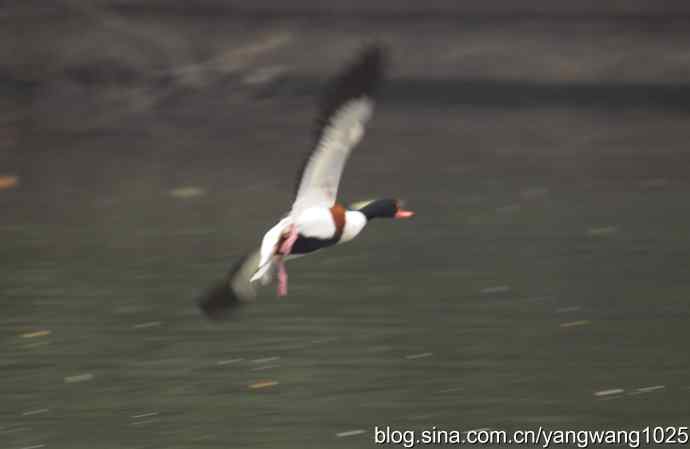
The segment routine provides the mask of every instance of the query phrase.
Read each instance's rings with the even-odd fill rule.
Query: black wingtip
[[[206,317],[212,320],[218,321],[229,317],[234,311],[240,307],[243,303],[230,286],[228,280],[223,280],[218,282],[203,293],[197,300],[197,304]]]
[[[345,103],[356,98],[365,97],[370,99],[374,98],[384,77],[384,71],[387,64],[388,56],[387,48],[383,45],[378,43],[373,43],[363,47],[357,54],[353,61],[326,86],[320,100],[320,104],[315,126],[313,139],[316,144],[319,140],[325,127],[333,115]],[[296,196],[303,175],[312,153],[311,150],[304,160],[298,172],[294,191]]]
[[[345,68],[331,83],[326,89],[323,96],[323,101],[319,117],[319,121],[327,120],[333,112],[339,108],[344,102],[361,96],[374,97],[383,79],[383,74],[387,60],[387,51],[382,44],[371,44],[362,48],[352,63]]]
[[[362,48],[353,62],[349,71],[353,77],[359,74],[364,78],[379,82],[382,77],[384,68],[387,61],[388,53],[385,46],[379,43],[373,43],[362,47]]]
[[[377,43],[371,43],[363,47],[362,48],[357,59],[360,62],[354,66],[361,64],[366,66],[369,65],[374,69],[380,73],[386,64],[388,57],[388,51],[386,46],[381,43],[375,42]]]

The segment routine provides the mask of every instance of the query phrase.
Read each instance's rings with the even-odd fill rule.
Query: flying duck
[[[256,297],[256,283],[269,284],[277,272],[278,279],[277,296],[287,295],[287,279],[285,261],[354,239],[371,220],[378,218],[393,218],[402,219],[414,216],[414,212],[403,209],[401,201],[394,199],[381,199],[357,203],[347,208],[336,201],[340,178],[351,151],[360,141],[364,133],[364,129],[372,114],[375,94],[382,79],[385,60],[384,50],[378,46],[364,48],[354,62],[335,78],[324,94],[317,122],[315,143],[299,174],[294,201],[290,212],[266,233],[259,248],[243,257],[235,266],[224,280],[206,292],[199,300],[200,307],[209,318],[221,318],[232,308]]]

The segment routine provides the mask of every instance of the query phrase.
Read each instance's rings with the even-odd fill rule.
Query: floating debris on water
[[[595,397],[602,397],[621,394],[625,392],[623,389],[616,388],[614,389],[610,389],[598,391],[593,393]]]
[[[415,354],[407,355],[405,357],[406,359],[411,360],[430,357],[434,354],[430,352],[426,352],[424,353]]]
[[[50,410],[46,408],[43,409],[39,409],[26,411],[22,413],[22,416],[29,416],[41,414],[46,413]]]
[[[11,428],[7,429],[3,427],[0,427],[0,433],[6,434],[20,432],[27,431],[31,429],[27,427],[19,427]]]
[[[244,360],[243,358],[237,358],[233,359],[221,360],[217,362],[217,365],[221,365],[220,366],[232,364],[240,362]]]
[[[575,321],[562,323],[560,325],[561,328],[567,328],[571,327],[582,326],[590,324],[590,320],[579,320]]]
[[[203,188],[194,186],[185,186],[181,187],[175,188],[170,191],[170,195],[175,198],[183,199],[187,199],[202,196],[206,194],[206,192]]]
[[[336,436],[338,438],[354,436],[359,435],[366,433],[366,431],[362,429],[356,429],[354,430],[350,430],[342,432],[337,433]]]
[[[21,449],[37,449],[45,447],[47,447],[43,444],[37,444],[39,445],[28,446],[20,448]]]
[[[615,226],[604,226],[606,227],[589,228],[587,231],[587,235],[590,236],[602,236],[615,234],[618,230],[619,229]]]
[[[149,424],[159,421],[156,419],[149,419],[151,420],[137,421],[130,424],[134,426],[141,425]]]
[[[67,383],[76,383],[88,381],[93,380],[94,376],[93,374],[89,373],[83,373],[85,374],[80,374],[72,376],[68,376],[64,378],[64,382]]]
[[[139,329],[157,327],[163,324],[159,321],[150,321],[152,322],[147,322],[136,324],[132,328]]]
[[[11,175],[0,175],[0,190],[3,190],[13,188],[17,186],[19,182],[19,178],[17,176]]]
[[[666,387],[663,385],[653,385],[655,386],[643,387],[637,388],[636,391],[640,393],[648,393],[664,389]]]
[[[264,363],[276,361],[280,359],[280,357],[278,356],[272,356],[274,357],[269,357],[256,359],[252,360],[252,363]]]
[[[146,417],[157,416],[158,414],[158,412],[154,412],[156,411],[152,412],[149,412],[141,414],[133,415],[132,414],[131,418],[136,419],[144,418]]]
[[[52,330],[38,330],[40,331],[37,331],[21,334],[22,339],[23,338],[34,338],[47,336],[52,334]]]
[[[278,364],[272,364],[270,365],[265,365],[252,368],[252,371],[258,371],[267,370],[280,367],[280,365]]]
[[[510,291],[510,287],[506,285],[502,285],[498,286],[490,287],[485,288],[480,291],[481,294],[485,294],[502,293]]]
[[[250,390],[251,389],[256,389],[269,388],[278,385],[277,381],[266,380],[268,381],[259,381],[249,385]]]

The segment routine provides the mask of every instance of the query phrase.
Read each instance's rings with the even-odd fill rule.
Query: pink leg
[[[287,295],[287,272],[285,268],[285,263],[280,256],[277,261],[278,267],[278,284],[277,295],[280,297]]]
[[[298,237],[298,233],[296,227],[293,225],[291,225],[288,236],[284,241],[278,251],[284,256],[286,256],[290,253],[293,246]]]
[[[276,256],[278,267],[278,284],[277,293],[279,297],[286,296],[287,294],[287,272],[285,266],[284,257],[290,254],[293,246],[298,237],[298,233],[295,226],[291,224],[288,235],[279,248],[277,258]]]

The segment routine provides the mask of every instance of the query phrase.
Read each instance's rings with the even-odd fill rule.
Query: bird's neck
[[[367,218],[362,212],[354,210],[349,210],[345,212],[345,224],[341,238],[339,242],[345,242],[351,240],[357,236],[367,224]]]

